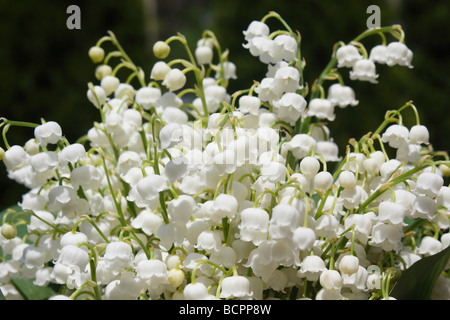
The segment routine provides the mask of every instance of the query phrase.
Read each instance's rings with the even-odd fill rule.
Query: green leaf
[[[52,296],[56,294],[50,287],[46,287],[38,286],[33,284],[33,279],[12,279],[11,282],[16,288],[24,298],[26,300],[45,300]]]
[[[0,288],[0,300],[6,300],[6,299],[1,290]]]
[[[429,300],[433,289],[437,279],[444,269],[450,258],[450,246],[434,255],[423,258],[415,263],[406,270],[402,274],[390,293],[391,296],[399,300]]]

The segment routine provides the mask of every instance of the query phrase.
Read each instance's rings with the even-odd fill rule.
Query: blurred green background
[[[100,116],[86,98],[87,82],[98,83],[94,76],[95,65],[89,59],[87,53],[90,47],[109,30],[113,31],[131,58],[149,74],[152,64],[156,61],[151,52],[152,43],[181,32],[194,44],[206,28],[215,32],[223,48],[230,49],[229,59],[236,64],[238,79],[231,82],[229,92],[250,86],[254,80],[261,80],[266,68],[243,47],[243,32],[252,20],[258,20],[271,10],[278,12],[291,27],[302,33],[302,52],[307,64],[304,76],[311,84],[329,60],[333,44],[340,40],[347,42],[366,29],[367,7],[374,3],[381,8],[381,25],[401,24],[406,32],[406,44],[414,51],[413,68],[378,66],[379,84],[349,82],[346,70],[343,72],[348,83],[353,87],[360,102],[357,107],[338,110],[336,119],[330,126],[332,135],[343,151],[349,138],[358,137],[377,127],[387,110],[399,107],[411,99],[419,109],[422,123],[429,127],[434,149],[449,150],[450,119],[447,115],[450,67],[448,56],[450,45],[450,2],[446,0],[437,1],[401,0],[380,1],[332,0],[315,1],[309,0],[286,1],[192,0],[62,1],[0,0],[0,116],[13,120],[37,122],[42,118],[60,123],[67,138],[72,142],[85,133]],[[0,183],[0,209],[18,202],[26,189],[7,179],[5,168],[1,164]],[[67,7],[75,3],[81,8],[81,30],[70,30],[66,27]],[[12,128],[8,136],[10,144],[22,144],[34,135],[32,130]],[[281,26],[271,19],[269,25],[273,31]]]

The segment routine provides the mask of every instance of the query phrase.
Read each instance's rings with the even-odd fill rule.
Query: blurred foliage
[[[98,113],[86,99],[87,82],[96,82],[94,75],[95,67],[86,55],[90,47],[109,30],[113,31],[131,58],[149,74],[151,66],[155,61],[150,49],[154,41],[166,38],[179,32],[183,33],[193,45],[205,28],[215,32],[223,48],[230,49],[229,59],[237,65],[238,79],[230,84],[230,93],[237,89],[248,87],[256,80],[262,80],[266,68],[243,47],[243,32],[252,20],[261,19],[268,11],[276,11],[295,29],[302,34],[302,53],[307,62],[305,76],[311,84],[328,62],[334,43],[340,40],[348,42],[365,29],[368,16],[366,9],[371,4],[380,5],[382,25],[401,24],[406,32],[406,43],[414,52],[414,69],[378,66],[379,84],[350,82],[345,71],[346,80],[355,90],[360,103],[357,107],[338,110],[336,120],[330,124],[331,133],[341,148],[341,153],[350,137],[358,137],[376,128],[382,120],[386,110],[399,107],[411,99],[419,109],[422,122],[430,128],[431,140],[436,149],[445,150],[450,148],[447,136],[450,132],[450,117],[446,116],[447,96],[450,89],[448,52],[450,47],[450,39],[447,35],[450,26],[449,1],[400,0],[380,1],[331,0],[321,1],[306,0],[286,1],[190,0],[71,1],[31,0],[22,1],[0,0],[0,90],[1,94],[0,115],[9,119],[37,122],[42,118],[59,122],[69,140],[74,141],[88,131],[94,121],[99,120]],[[3,167],[0,177],[0,208],[16,203],[25,189],[8,180]],[[81,30],[66,29],[67,7],[71,4],[78,4],[81,10]],[[22,144],[33,135],[31,130],[12,128],[8,136],[11,143]],[[281,27],[275,21],[269,20],[272,30]],[[367,45],[374,45],[378,39],[374,37],[374,42]]]

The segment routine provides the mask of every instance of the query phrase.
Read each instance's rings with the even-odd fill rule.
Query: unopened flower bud
[[[14,224],[6,223],[4,223],[1,227],[1,233],[3,237],[9,240],[15,238],[17,235],[17,230]]]
[[[166,75],[164,79],[163,83],[170,91],[174,91],[180,89],[185,85],[186,81],[186,77],[182,71],[178,69],[174,68],[169,71]]]
[[[95,73],[95,77],[99,80],[102,80],[104,77],[112,74],[112,68],[108,65],[99,65],[96,69]]]
[[[153,51],[155,56],[160,59],[164,59],[165,58],[169,55],[170,51],[170,46],[166,43],[162,41],[158,41],[154,44],[153,49]]]
[[[88,53],[89,55],[89,56],[94,63],[98,63],[101,62],[104,58],[105,53],[103,49],[100,47],[94,46],[90,48]]]
[[[185,278],[185,273],[181,270],[177,268],[174,268],[169,271],[168,278],[169,283],[175,287],[177,287],[180,285],[181,285]]]
[[[351,255],[347,255],[342,258],[342,259],[339,264],[339,268],[344,274],[351,275],[357,272],[359,267],[359,259],[355,256]]]
[[[3,160],[5,153],[4,149],[0,147],[0,161]]]
[[[450,167],[444,164],[441,164],[439,167],[439,169],[442,173],[444,176],[445,177],[449,177],[450,175]]]

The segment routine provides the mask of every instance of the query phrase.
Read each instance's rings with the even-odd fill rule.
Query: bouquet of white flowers
[[[148,74],[135,65],[111,32],[90,49],[89,56],[97,66],[95,74],[98,83],[88,83],[87,97],[102,116],[84,136],[74,143],[68,142],[59,123],[44,120],[39,124],[2,119],[4,148],[1,153],[9,178],[29,188],[18,205],[5,211],[2,217],[0,244],[4,257],[0,265],[0,288],[5,298],[22,298],[14,279],[32,279],[35,286],[59,288],[49,299],[384,299],[401,298],[402,277],[421,262],[434,257],[428,281],[434,298],[450,298],[449,264],[450,189],[443,181],[450,172],[448,154],[432,150],[427,127],[421,124],[417,109],[412,102],[386,113],[384,122],[359,139],[350,139],[347,147],[340,153],[327,124],[338,116],[339,109],[359,105],[354,90],[344,82],[343,72],[349,71],[350,81],[380,82],[376,64],[399,65],[411,68],[413,53],[405,44],[404,32],[399,25],[366,30],[348,43],[338,42],[333,48],[330,62],[316,80],[309,85],[304,78],[305,59],[301,54],[301,37],[274,11],[259,21],[253,21],[244,32],[244,47],[261,62],[266,72],[265,77],[234,93],[228,92],[228,85],[236,76],[236,67],[211,31],[205,31],[192,50],[181,33],[153,46],[157,61]],[[7,131],[14,126],[34,127],[34,136],[22,146],[8,144]],[[177,42],[185,48],[186,58],[170,58],[171,48]],[[364,44],[365,38],[379,36],[380,44],[369,49]],[[283,28],[272,32],[266,22],[275,18]],[[409,124],[403,121],[404,112],[414,112],[416,122]],[[26,224],[26,234],[19,237],[16,226]],[[114,50],[105,53],[105,43],[113,44]],[[125,80],[119,80],[119,72],[128,74]]]

